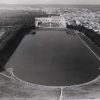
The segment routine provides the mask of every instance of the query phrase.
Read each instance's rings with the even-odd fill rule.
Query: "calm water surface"
[[[42,85],[59,86],[67,85],[71,85],[83,83],[90,81],[94,79],[99,75],[99,71],[98,69],[100,64],[96,57],[92,54],[88,48],[83,44],[77,36],[68,35],[66,32],[62,31],[37,31],[35,35],[30,34],[26,35],[20,44],[11,58],[7,64],[7,66],[13,66],[14,70],[14,74],[21,79],[28,82]]]

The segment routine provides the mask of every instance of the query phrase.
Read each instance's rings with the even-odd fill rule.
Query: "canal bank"
[[[24,35],[28,33],[32,30],[30,29],[33,29],[33,27],[31,27],[27,29],[21,26],[3,26],[0,28],[3,28],[4,32],[4,34],[2,34],[1,38],[0,36],[0,72],[4,71],[5,70],[5,66],[8,61],[13,54],[19,44],[24,36],[26,36]]]
[[[89,48],[92,50],[90,51],[94,53],[93,54],[98,58],[96,59],[100,60],[100,48],[91,41],[91,39],[90,39],[85,35],[83,35],[85,34],[77,31],[76,32],[76,33],[84,42],[88,47]]]
[[[33,84],[26,82],[23,81],[19,79],[14,76],[12,68],[7,69],[5,72],[0,73],[0,97],[3,98],[15,98],[15,100],[17,100],[19,98],[31,98],[33,100],[58,100],[75,99],[98,99],[100,98],[99,93],[100,95],[100,77],[98,77],[95,79],[93,81],[78,85],[66,86],[61,86],[63,87],[57,86],[59,87],[55,86],[57,87],[50,86],[46,86]],[[83,40],[81,37],[80,38]],[[85,39],[87,40],[86,37]]]

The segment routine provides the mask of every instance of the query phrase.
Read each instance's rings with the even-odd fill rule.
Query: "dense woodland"
[[[47,13],[43,12],[38,12],[40,11],[36,12],[38,11],[24,10],[0,10],[0,26],[4,26],[4,25],[8,26],[9,25],[13,26],[20,25],[28,25],[26,26],[30,25],[34,25],[35,17],[38,17],[49,16],[45,14]]]
[[[89,29],[83,26],[79,25],[74,26],[72,25],[67,25],[68,28],[78,30],[78,31],[83,33],[90,39],[98,46],[100,47],[100,34],[99,34],[93,30],[91,29]]]

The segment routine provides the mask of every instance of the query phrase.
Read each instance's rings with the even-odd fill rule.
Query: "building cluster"
[[[100,20],[99,22],[100,18],[100,11],[98,11],[98,10],[94,12],[94,11],[88,9],[80,8],[45,8],[44,11],[48,14],[59,14],[65,18],[67,24],[76,25],[84,25],[82,26],[86,27],[90,29],[93,29],[95,31],[99,34],[100,34]]]
[[[58,28],[56,27],[61,28],[66,28],[66,21],[64,17],[62,16],[52,16],[48,17],[43,17],[35,18],[35,23],[36,27],[42,27],[45,28],[43,27],[47,28],[45,27],[54,28]]]
[[[100,34],[100,22],[99,21],[100,17],[100,13],[93,12],[87,9],[68,9],[68,11],[62,15],[65,17],[67,25],[68,24],[77,25],[81,25],[90,29],[92,29]]]

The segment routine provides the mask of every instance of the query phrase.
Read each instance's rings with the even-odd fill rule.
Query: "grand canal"
[[[49,30],[51,31],[37,31],[35,35],[29,34],[25,35],[25,36],[8,62],[6,66],[11,66],[13,67],[15,76],[25,81],[36,84],[52,86],[63,86],[70,85],[81,84],[87,82],[88,82],[94,79],[100,74],[99,67],[100,63],[96,57],[93,54],[82,42],[76,35],[68,34],[64,31],[53,31]]]

